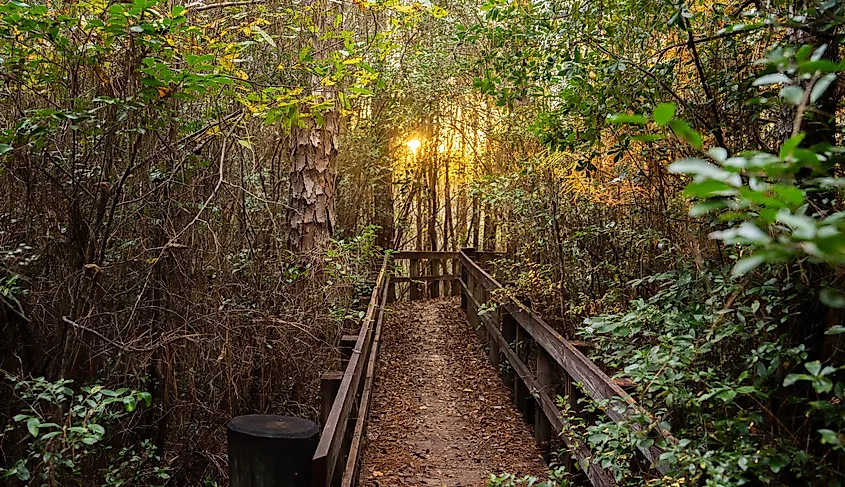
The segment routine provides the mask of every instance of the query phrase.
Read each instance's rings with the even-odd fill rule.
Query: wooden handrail
[[[342,380],[323,429],[317,449],[312,461],[313,487],[330,487],[335,485],[336,470],[340,461],[344,461],[345,468],[341,481],[347,478],[352,479],[357,468],[360,437],[363,433],[369,404],[369,394],[371,390],[378,344],[377,338],[380,333],[388,280],[388,268],[389,256],[385,257],[356,341]],[[357,409],[357,417],[352,439],[348,437],[349,424],[353,408]],[[349,440],[355,447],[354,457],[346,451],[348,458],[342,459],[342,449]],[[353,466],[350,475],[350,460]]]
[[[544,371],[554,363],[566,374],[572,392],[571,384],[580,383],[590,398],[603,405],[605,413],[615,422],[630,420],[630,428],[643,430],[636,417],[651,417],[619,385],[532,310],[526,307],[474,260],[483,261],[502,254],[490,252],[428,252],[390,252],[384,259],[364,317],[336,396],[328,413],[312,464],[313,487],[355,487],[359,473],[360,458],[372,393],[385,304],[395,297],[395,284],[410,282],[412,300],[422,296],[418,288],[414,294],[414,282],[453,281],[455,290],[462,288],[468,319],[475,325],[482,325],[489,338],[491,361],[498,365],[500,352],[507,359],[519,379],[514,382],[515,401],[519,402],[530,394],[546,421],[545,435],[549,435],[549,426],[558,432],[564,431],[568,422],[547,390],[549,379],[541,370],[541,355]],[[580,438],[564,434],[559,437],[570,450],[593,486],[610,487],[616,484],[613,475],[606,469],[592,462],[592,454],[587,444]],[[421,260],[445,262],[451,259],[454,273],[461,267],[460,276],[419,276],[419,264]],[[520,334],[537,344],[537,375],[525,363],[509,341],[521,341]],[[496,317],[497,312],[477,313],[494,292],[505,297],[499,308],[510,324],[507,329]],[[670,468],[659,460],[662,450],[654,444],[647,448],[638,446],[644,456],[659,473],[666,474]],[[390,277],[393,259],[405,259],[411,261],[410,276]],[[653,436],[671,442],[676,441],[653,426],[645,427]],[[538,426],[534,434],[542,435]]]
[[[563,416],[554,401],[541,387],[527,365],[522,361],[504,337],[493,319],[487,314],[478,316],[484,324],[488,332],[498,344],[499,348],[505,355],[509,363],[524,382],[539,404],[542,411],[556,431],[560,432],[564,430],[568,422]],[[591,452],[587,446],[582,440],[562,435],[561,438],[568,448],[574,452],[583,471],[585,471],[593,486],[603,487],[616,485],[613,476],[604,469],[591,463]],[[481,305],[472,294],[466,283],[462,279],[461,283],[466,293],[467,298],[473,305],[477,310]]]
[[[422,259],[436,260],[457,259],[459,252],[437,251],[398,251],[391,253],[391,257],[395,260]]]
[[[604,411],[613,421],[631,420],[630,426],[634,429],[640,429],[640,425],[634,420],[634,416],[650,417],[636,402],[631,396],[622,389],[594,363],[585,356],[560,334],[555,331],[541,318],[505,290],[506,300],[502,306],[552,359],[576,382],[582,383],[587,393],[594,401],[604,404]],[[460,261],[465,270],[489,292],[505,289],[497,280],[485,271],[465,253],[460,251]],[[646,448],[638,446],[645,458],[662,474],[668,473],[668,465],[660,463],[659,458],[662,451],[656,444]],[[656,429],[656,436],[672,442],[672,437]],[[472,295],[464,282],[468,298]],[[547,414],[548,420],[554,423],[555,419]],[[473,304],[480,305],[477,301],[473,298]],[[620,402],[626,407],[618,408]]]

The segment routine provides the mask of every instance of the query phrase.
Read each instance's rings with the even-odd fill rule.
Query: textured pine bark
[[[288,222],[290,229],[290,248],[296,251],[304,251],[322,248],[328,243],[335,225],[335,184],[336,176],[335,159],[337,154],[339,125],[337,112],[333,110],[324,114],[324,125],[319,125],[312,119],[307,120],[305,127],[295,127],[292,132],[290,183],[290,199],[288,213]]]

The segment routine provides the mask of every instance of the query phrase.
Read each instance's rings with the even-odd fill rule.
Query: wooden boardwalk
[[[570,428],[573,415],[589,425],[599,414],[626,426],[636,438],[637,452],[630,465],[643,480],[661,478],[670,466],[660,460],[661,446],[677,441],[658,427],[658,422],[609,376],[492,276],[488,262],[500,255],[465,249],[459,252],[397,252],[386,255],[358,334],[344,338],[342,371],[328,371],[324,379],[322,430],[312,465],[312,487],[333,487],[413,485],[482,485],[489,472],[540,473],[539,453],[564,452],[559,459],[578,485],[605,487],[617,485],[612,473],[595,459],[580,430]],[[385,326],[385,315],[391,305],[417,314],[393,317]],[[598,411],[584,410],[582,399],[601,405]],[[566,416],[557,405],[558,398],[569,403]],[[478,353],[484,348],[488,365],[482,367]],[[460,295],[460,308],[456,308],[456,297],[427,301],[420,300]],[[512,418],[522,418],[526,423],[516,427]],[[494,426],[503,425],[505,436],[496,432]],[[409,298],[411,304],[389,304]]]
[[[478,337],[460,308],[458,297],[396,303],[386,311],[374,392],[358,485],[369,487],[404,486],[484,486],[491,473],[529,474],[542,478],[547,470],[530,429],[512,402],[509,389],[504,385],[479,344]]]

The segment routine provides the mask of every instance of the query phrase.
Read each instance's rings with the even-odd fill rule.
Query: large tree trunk
[[[291,231],[290,240],[291,249],[297,251],[306,251],[325,247],[331,237],[335,223],[335,203],[334,199],[335,173],[335,162],[339,129],[338,114],[334,109],[324,115],[325,122],[321,127],[312,119],[308,119],[305,127],[295,127],[292,132],[292,159],[290,175],[290,200],[288,212],[288,222]]]
[[[332,108],[312,115],[306,114],[302,116],[302,123],[294,125],[291,132],[291,160],[289,202],[287,218],[290,229],[290,248],[295,251],[322,250],[329,242],[335,227],[335,188],[336,172],[335,161],[337,153],[340,128],[340,119],[337,103],[337,86],[322,86],[322,77],[315,75],[311,78],[312,94],[320,101],[332,102]],[[330,22],[334,20],[333,11],[339,7],[327,1],[323,6],[311,5],[316,29],[311,38],[312,51],[317,56],[326,56],[331,49],[333,40],[322,38],[331,27]]]

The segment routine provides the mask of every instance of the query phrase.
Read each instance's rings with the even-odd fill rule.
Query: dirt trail
[[[506,472],[535,475],[542,478],[546,470],[528,427],[513,406],[509,393],[479,347],[479,341],[464,316],[456,297],[447,299],[397,303],[387,316],[384,326],[377,378],[359,484],[364,487],[425,486],[469,487],[485,485],[490,473]]]

